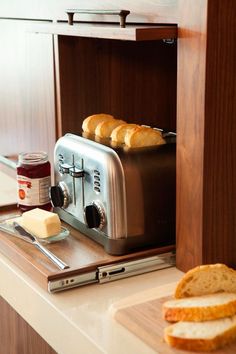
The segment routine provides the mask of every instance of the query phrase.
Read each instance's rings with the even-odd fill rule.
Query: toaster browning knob
[[[69,202],[69,197],[66,186],[65,185],[63,182],[61,182],[56,186],[52,186],[50,189],[50,194],[51,202],[54,207],[62,207],[66,208],[68,206]]]
[[[102,207],[97,203],[93,202],[93,203],[85,207],[84,211],[84,215],[85,221],[88,227],[91,228],[99,228],[101,229],[105,224],[105,213]]]

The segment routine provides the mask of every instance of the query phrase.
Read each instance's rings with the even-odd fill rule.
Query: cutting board
[[[168,346],[165,342],[163,336],[164,328],[170,324],[162,318],[162,304],[167,300],[171,299],[171,296],[167,296],[154,299],[144,302],[135,304],[130,306],[124,305],[125,307],[116,309],[113,314],[115,319],[122,325],[142,340],[151,347],[159,354],[181,354],[194,353],[203,354],[203,352],[193,352],[175,349]],[[222,349],[210,352],[216,354],[232,354],[236,353],[236,340],[233,344],[223,347]],[[124,304],[126,302],[123,300]]]

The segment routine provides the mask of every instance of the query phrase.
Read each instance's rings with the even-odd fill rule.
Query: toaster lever
[[[69,169],[69,173],[72,177],[76,178],[80,178],[84,176],[84,170],[77,168],[73,166],[74,167],[72,167]]]

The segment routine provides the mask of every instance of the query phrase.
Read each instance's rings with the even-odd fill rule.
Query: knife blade
[[[42,245],[40,243],[34,235],[29,232],[16,222],[14,220],[13,225],[14,229],[17,231],[18,235],[15,236],[20,237],[20,238],[27,242],[29,242],[34,245],[46,256],[55,264],[62,270],[69,268],[69,265],[68,265],[54,254]]]

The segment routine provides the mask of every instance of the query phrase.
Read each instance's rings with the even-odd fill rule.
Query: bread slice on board
[[[111,115],[102,113],[100,114],[95,114],[88,117],[84,119],[82,126],[83,131],[88,133],[93,134],[95,133],[95,130],[98,124],[105,121],[113,120],[115,118]]]
[[[236,339],[236,315],[233,316],[211,321],[199,322],[178,322],[165,328],[164,333],[164,337],[166,342],[171,346],[180,349],[192,351],[211,351],[230,343]]]
[[[125,136],[125,144],[129,147],[141,147],[157,145],[165,144],[165,141],[162,137],[162,133],[154,129],[146,127],[139,127],[131,130]]]
[[[132,124],[126,123],[128,124],[122,124],[117,127],[112,131],[111,136],[112,141],[122,144],[125,142],[125,137],[128,131],[130,131],[130,130],[138,127],[140,126],[136,124]]]
[[[170,322],[185,321],[194,321],[192,322],[205,321],[218,319],[220,318],[232,316],[236,314],[236,293],[232,293],[220,292],[222,293],[211,294],[199,296],[173,300],[166,301],[163,305],[163,315],[164,319]]]
[[[211,294],[224,291],[227,292],[236,293],[236,271],[230,268],[223,264],[217,263],[219,264],[208,265],[204,265],[196,267],[186,273],[177,285],[176,290],[174,296],[176,298],[183,298],[193,296],[198,296],[207,294]]]
[[[102,138],[106,138],[110,137],[112,130],[116,128],[118,126],[127,122],[124,122],[126,121],[115,119],[111,120],[104,121],[98,124],[95,130],[95,135],[96,135]]]

